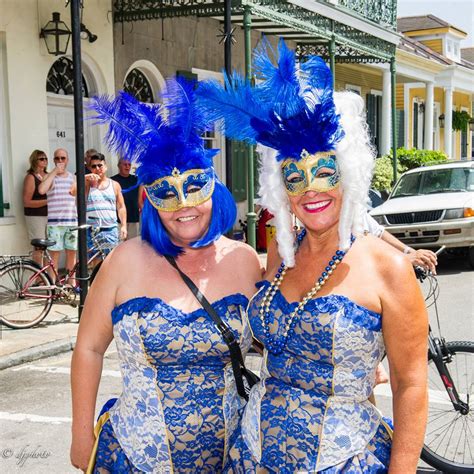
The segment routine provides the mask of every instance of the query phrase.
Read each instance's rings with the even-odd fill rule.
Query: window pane
[[[417,195],[419,189],[421,176],[420,173],[413,173],[402,177],[397,187],[394,191],[392,197],[396,197]]]

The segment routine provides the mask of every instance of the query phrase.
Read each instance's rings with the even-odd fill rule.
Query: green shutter
[[[376,120],[375,127],[376,133],[375,140],[375,144],[377,151],[377,156],[380,157],[380,147],[381,143],[380,142],[382,135],[382,95],[375,95],[376,103],[376,113],[375,122]]]
[[[414,102],[413,115],[413,139],[412,148],[418,148],[418,103]]]
[[[467,155],[468,149],[467,151],[468,145],[468,126],[463,130],[461,132],[461,157],[462,161],[467,159]]]
[[[198,80],[198,75],[190,71],[184,70],[177,70],[176,75],[178,77],[182,77],[189,80],[189,81],[193,81],[197,82]]]
[[[405,145],[404,126],[404,110],[396,110],[397,143],[397,148],[406,146]]]
[[[0,217],[4,217],[4,209],[5,209],[3,197],[3,181],[1,165],[0,163]]]
[[[247,162],[247,147],[245,143],[238,141],[232,141],[232,193],[236,202],[240,202],[246,200]]]
[[[375,96],[371,94],[366,94],[366,105],[367,121],[371,143],[375,146],[376,126],[376,103]]]

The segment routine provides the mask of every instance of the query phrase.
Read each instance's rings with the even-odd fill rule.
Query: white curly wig
[[[340,122],[345,133],[344,138],[337,144],[335,152],[341,176],[341,185],[343,193],[343,200],[339,223],[339,248],[346,251],[349,247],[351,234],[361,234],[363,214],[368,210],[368,193],[374,165],[375,153],[370,143],[367,126],[364,115],[364,102],[360,96],[352,92],[345,91],[333,93],[337,113],[341,115]],[[281,170],[281,163],[276,160],[277,150],[258,145],[257,150],[260,156],[259,193],[259,204],[270,211],[274,215],[278,251],[286,266],[291,267],[295,266],[295,248],[296,238],[293,227],[289,201],[284,185]]]

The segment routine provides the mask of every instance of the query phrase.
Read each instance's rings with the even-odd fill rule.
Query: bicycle
[[[36,325],[46,318],[54,302],[60,302],[75,307],[79,288],[69,282],[75,278],[78,263],[61,278],[47,249],[57,243],[53,240],[41,239],[33,239],[30,244],[37,249],[43,251],[45,264],[41,266],[28,256],[5,256],[0,259],[0,306],[2,310],[0,317],[0,322],[13,329],[26,329]],[[92,246],[89,250],[88,267],[99,258],[99,264],[94,267],[89,278],[91,284],[101,263],[114,246],[101,240],[98,229],[91,228]],[[92,227],[89,224],[82,227],[77,227],[73,230]],[[52,273],[54,277],[54,283],[51,277]]]
[[[421,459],[429,465],[446,473],[474,473],[474,413],[472,405],[472,397],[474,390],[473,364],[474,360],[474,341],[458,341],[448,342],[442,337],[437,306],[437,300],[439,293],[439,287],[436,277],[417,267],[415,271],[418,279],[429,283],[428,293],[426,297],[427,307],[434,307],[440,337],[435,337],[430,324],[428,340],[428,376],[429,392],[428,419],[425,437],[425,443],[421,453]]]

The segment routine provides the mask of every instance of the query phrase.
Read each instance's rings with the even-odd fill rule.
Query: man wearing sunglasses
[[[107,168],[104,155],[100,153],[91,156],[89,167],[91,173],[86,175],[87,217],[87,223],[99,229],[98,238],[100,242],[108,242],[110,249],[119,244],[119,239],[124,240],[127,238],[127,214],[120,184],[112,180],[106,176]],[[92,241],[88,232],[88,247],[92,247]],[[120,221],[120,232],[117,226],[117,215]]]
[[[64,250],[66,254],[66,270],[73,269],[76,260],[77,242],[77,231],[72,229],[77,226],[77,214],[75,197],[71,194],[71,190],[75,187],[76,179],[74,175],[67,170],[67,167],[69,159],[67,150],[60,148],[54,151],[54,168],[39,185],[38,190],[41,194],[47,194],[48,215],[47,228],[47,238],[56,241],[55,245],[49,248],[52,257],[56,268],[58,268],[60,253]],[[74,284],[73,280],[70,284]]]

